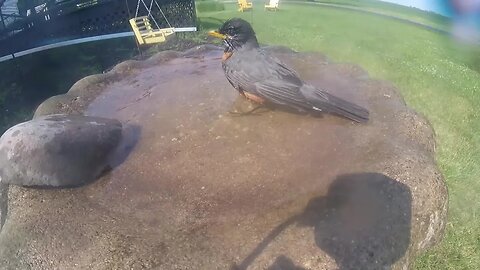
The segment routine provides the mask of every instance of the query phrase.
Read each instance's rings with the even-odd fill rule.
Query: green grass
[[[436,157],[438,164],[446,179],[449,190],[449,217],[446,236],[442,244],[418,258],[415,264],[415,269],[480,269],[480,201],[477,194],[480,190],[480,80],[480,48],[455,45],[448,36],[429,31],[422,28],[378,16],[338,9],[288,4],[283,4],[279,12],[264,12],[262,8],[256,8],[253,12],[237,13],[235,5],[226,5],[226,10],[222,12],[213,12],[199,13],[200,23],[205,29],[218,27],[223,20],[233,17],[242,17],[252,23],[261,43],[281,45],[285,45],[299,51],[321,51],[334,60],[340,62],[352,62],[360,65],[368,71],[372,77],[391,81],[398,87],[409,105],[426,116],[431,122],[436,132],[438,145]]]
[[[317,0],[314,2],[342,5],[349,7],[356,7],[360,8],[364,10],[375,12],[387,15],[390,15],[424,24],[441,29],[446,30],[450,29],[450,24],[448,19],[441,15],[430,12],[426,12],[422,10],[391,3],[385,2],[381,2],[377,0]]]
[[[134,41],[131,37],[127,39],[114,39],[74,45],[44,51],[20,57],[0,63],[0,134],[13,125],[31,119],[36,108],[42,101],[51,96],[64,93],[77,81],[86,76],[103,72],[119,62],[133,57],[136,53]]]
[[[200,1],[196,3],[196,6],[197,12],[204,12],[219,11],[223,11],[225,8],[224,4],[220,2],[216,1]]]

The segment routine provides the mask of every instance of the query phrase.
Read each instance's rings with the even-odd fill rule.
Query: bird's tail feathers
[[[312,103],[313,103],[314,109],[319,110],[325,111],[329,113],[337,114],[339,115],[360,123],[367,122],[369,118],[369,111],[362,107],[345,100],[337,97],[326,92],[317,89],[314,93],[315,99]]]

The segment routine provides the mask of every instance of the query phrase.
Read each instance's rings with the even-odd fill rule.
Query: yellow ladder
[[[134,18],[130,19],[129,22],[131,26],[137,40],[140,45],[147,44],[152,44],[164,42],[170,37],[172,37],[175,32],[174,27],[158,29],[153,29],[150,22],[148,16],[141,16]]]

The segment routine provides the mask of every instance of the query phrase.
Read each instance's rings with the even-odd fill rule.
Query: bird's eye
[[[236,33],[236,28],[233,26],[231,26],[227,28],[227,34],[232,35],[230,36],[234,36]]]

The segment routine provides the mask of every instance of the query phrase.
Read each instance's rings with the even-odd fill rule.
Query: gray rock
[[[0,178],[3,183],[28,186],[76,186],[92,181],[104,171],[108,165],[107,160],[110,154],[118,144],[121,138],[122,126],[119,121],[104,118],[75,115],[50,115],[16,125],[5,132],[0,139]]]

